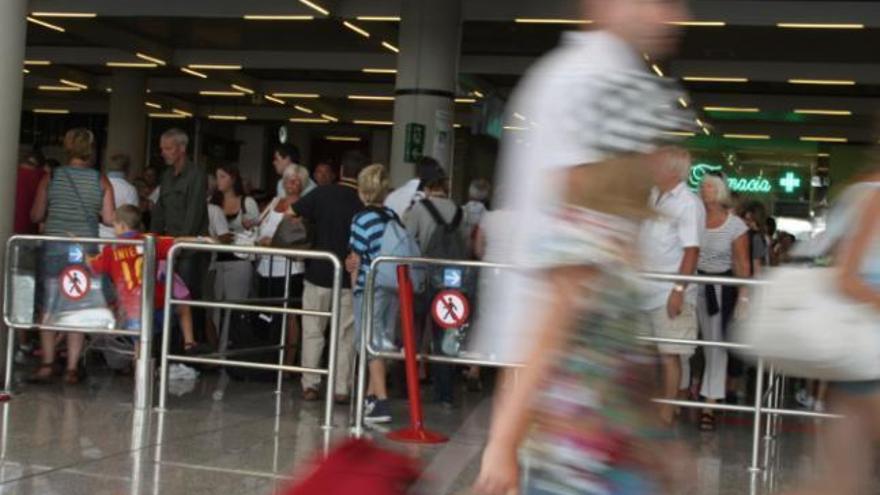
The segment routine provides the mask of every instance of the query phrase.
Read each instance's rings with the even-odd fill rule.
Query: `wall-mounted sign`
[[[775,190],[773,181],[769,178],[764,176],[733,176],[725,175],[729,189],[736,192],[754,194],[766,194],[771,193]],[[688,183],[692,189],[697,190],[706,175],[722,173],[723,167],[719,165],[702,164],[697,164],[692,167]],[[784,192],[789,194],[793,193],[802,187],[802,181],[797,175],[790,171],[788,171],[779,179],[778,184]]]

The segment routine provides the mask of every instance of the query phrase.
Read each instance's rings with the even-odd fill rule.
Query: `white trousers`
[[[727,349],[715,347],[704,347],[705,364],[700,393],[704,398],[717,400],[726,398],[726,391],[728,360],[728,353]],[[714,315],[709,315],[705,290],[701,289],[699,293],[697,311],[699,328],[702,340],[711,341],[723,341],[722,316],[720,311]],[[721,299],[722,287],[715,285],[715,295],[720,309],[721,307]]]

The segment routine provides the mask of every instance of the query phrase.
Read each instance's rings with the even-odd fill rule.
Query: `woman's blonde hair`
[[[358,189],[361,200],[368,205],[379,205],[383,203],[388,194],[390,182],[387,170],[385,166],[381,164],[373,164],[363,169],[358,176]]]
[[[301,165],[295,164],[291,164],[284,169],[282,176],[283,180],[299,179],[301,186],[304,190],[309,182],[309,172],[307,168]]]
[[[63,139],[63,147],[68,161],[75,159],[87,161],[91,160],[94,155],[94,135],[90,130],[83,128],[75,128],[67,131]]]

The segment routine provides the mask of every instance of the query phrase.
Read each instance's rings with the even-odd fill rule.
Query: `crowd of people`
[[[346,264],[340,310],[340,328],[334,401],[349,402],[366,275],[372,259],[379,255],[386,227],[393,222],[426,254],[436,246],[435,232],[451,230],[463,248],[456,256],[473,258],[480,219],[487,210],[490,186],[487,180],[476,180],[470,190],[471,201],[462,208],[450,199],[448,175],[436,160],[425,157],[418,163],[414,188],[400,188],[392,194],[387,167],[370,162],[361,152],[348,152],[341,161],[339,171],[322,162],[312,173],[300,163],[299,151],[290,144],[279,144],[272,152],[272,165],[280,177],[271,199],[259,201],[247,189],[237,166],[222,163],[209,173],[188,158],[188,135],[174,128],[160,136],[160,153],[167,167],[164,171],[148,168],[132,181],[130,157],[118,153],[107,158],[104,172],[96,170],[94,136],[87,129],[73,129],[64,136],[63,147],[68,163],[49,171],[39,153],[24,153],[19,164],[15,233],[70,237],[139,238],[145,233],[160,235],[160,277],[156,296],[157,328],[160,321],[166,277],[177,299],[242,301],[255,297],[278,300],[286,294],[294,306],[317,312],[330,311],[334,274],[330,262],[224,253],[209,256],[196,252],[182,251],[171,278],[164,275],[165,257],[175,239],[232,245],[301,248],[333,253]],[[100,252],[97,246],[48,242],[41,252],[36,317],[45,323],[67,309],[59,296],[58,277],[67,266],[83,261],[70,258],[71,249],[81,249],[95,276],[106,276],[104,299],[116,311],[117,327],[128,329],[139,327],[142,258],[127,246],[111,246]],[[182,306],[174,313],[184,353],[197,354],[217,349],[224,334],[235,340],[235,320],[218,310],[207,313]],[[41,362],[29,380],[35,383],[51,383],[56,373],[56,348],[63,339],[66,356],[65,383],[79,384],[84,335],[41,332],[39,349],[35,349],[22,333],[19,352],[37,354]],[[306,316],[286,319],[287,362],[292,365],[298,356],[303,367],[319,368],[325,351],[328,318]],[[377,339],[388,348],[399,344],[397,297],[392,291],[379,290],[376,297]],[[376,360],[370,364],[371,377],[367,411],[370,421],[391,421],[384,364]],[[443,332],[427,318],[431,292],[418,294],[418,325],[435,347],[441,345]],[[439,366],[433,369],[437,400],[451,409],[453,402],[453,369]],[[302,398],[309,402],[321,399],[320,375],[302,374]]]

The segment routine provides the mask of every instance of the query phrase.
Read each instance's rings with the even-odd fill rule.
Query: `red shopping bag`
[[[404,495],[410,486],[416,482],[419,476],[419,467],[415,460],[403,455],[382,449],[365,440],[354,439],[349,440],[338,446],[322,461],[313,470],[307,477],[286,491],[283,495]]]

